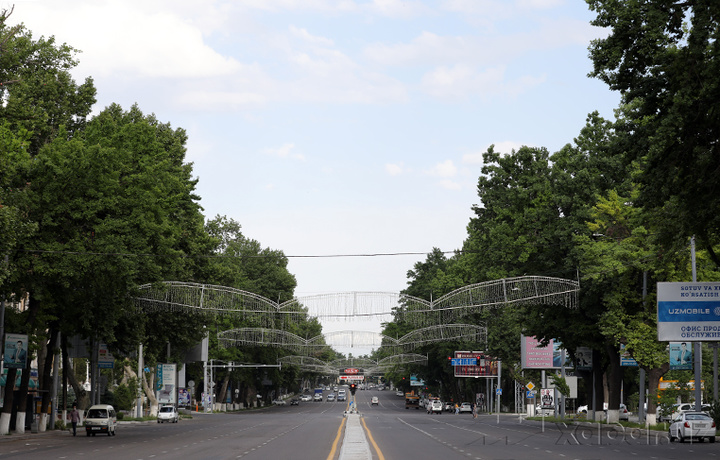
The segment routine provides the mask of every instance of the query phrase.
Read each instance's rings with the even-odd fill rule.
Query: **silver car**
[[[671,442],[674,442],[676,439],[683,443],[687,439],[696,439],[703,441],[706,437],[711,443],[715,443],[716,425],[713,419],[707,414],[703,412],[697,412],[685,411],[676,416],[673,420],[669,430],[669,437]]]

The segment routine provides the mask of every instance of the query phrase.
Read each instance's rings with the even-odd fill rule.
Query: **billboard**
[[[657,287],[657,308],[658,340],[675,342],[704,341],[717,341],[720,337],[720,282],[658,282]]]
[[[156,395],[157,399],[160,404],[176,404],[176,393],[177,383],[176,378],[177,374],[176,372],[177,364],[162,364],[158,363],[156,371]]]
[[[687,342],[673,342],[669,344],[669,362],[671,370],[693,370],[693,363],[692,346],[688,346]]]
[[[575,354],[576,358],[576,362],[575,366],[577,370],[586,371],[591,371],[593,367],[593,352],[591,348],[587,347],[577,347]]]
[[[25,369],[27,366],[28,334],[21,334],[5,333],[4,350],[4,358],[3,363],[5,368]]]
[[[102,369],[110,369],[114,368],[114,357],[109,351],[106,344],[100,342],[98,352],[98,367]]]
[[[535,337],[521,336],[521,363],[523,369],[560,369],[562,366],[562,361],[563,351],[561,342],[556,339],[551,339],[546,346],[541,346],[539,340]],[[572,368],[573,364],[569,357],[569,353],[565,353],[565,368]]]
[[[456,351],[454,354],[456,360],[466,360],[467,364],[454,366],[454,373],[455,377],[497,377],[498,373],[498,362],[495,358],[485,355],[484,352],[474,351]],[[479,366],[475,364],[478,357],[485,357],[485,366]]]

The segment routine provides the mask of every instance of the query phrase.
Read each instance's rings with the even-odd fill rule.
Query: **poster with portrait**
[[[25,369],[27,365],[28,335],[24,334],[20,334],[6,333],[4,341],[4,358],[3,363],[5,368]]]
[[[541,407],[544,409],[554,408],[554,389],[544,388],[541,391],[541,395],[540,399],[541,403]]]
[[[692,343],[680,342],[671,342],[669,345],[669,362],[671,370],[693,370]]]
[[[576,369],[582,371],[591,371],[593,366],[593,352],[591,348],[587,347],[577,347],[575,352],[576,362]]]

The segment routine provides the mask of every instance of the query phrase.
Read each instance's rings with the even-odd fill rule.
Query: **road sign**
[[[496,391],[496,395],[502,395],[502,388],[497,388]]]
[[[535,388],[535,385],[531,382],[529,382],[526,386],[527,389],[531,391]]]
[[[535,391],[529,390],[527,391],[526,392],[526,398],[530,399],[534,399],[535,397]]]

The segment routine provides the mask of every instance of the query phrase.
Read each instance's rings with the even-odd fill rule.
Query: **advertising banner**
[[[109,352],[106,344],[100,342],[98,353],[98,367],[102,369],[110,369],[114,368],[114,356]]]
[[[541,389],[541,396],[540,400],[541,402],[541,407],[544,409],[554,408],[554,389],[544,388],[546,389]]]
[[[188,406],[191,404],[190,397],[190,392],[191,391],[186,388],[178,388],[178,406]]]
[[[5,368],[25,369],[27,365],[28,335],[24,334],[5,333],[4,350],[4,359],[3,363]]]
[[[159,364],[157,365],[156,376],[156,396],[160,404],[176,404],[176,391],[177,386],[176,377],[176,364]]]
[[[545,346],[541,346],[535,337],[521,336],[521,351],[522,369],[548,369],[553,368],[553,341],[551,340],[549,344]]]
[[[693,368],[692,346],[688,346],[687,342],[673,342],[669,344],[669,358],[670,370],[692,370]]]
[[[702,341],[718,341],[720,337],[720,282],[703,282],[699,283],[687,282],[658,282],[657,287],[657,308],[658,340],[663,341],[679,342]]]
[[[454,366],[454,373],[455,377],[485,377],[489,378],[493,377],[497,377],[498,371],[498,363],[496,359],[486,355],[482,352],[476,351],[455,351],[455,361],[460,360],[460,362],[467,362],[467,358],[471,364]],[[476,365],[478,357],[484,357],[484,366]]]
[[[592,349],[588,347],[578,347],[575,354],[576,358],[576,369],[584,371],[591,371],[593,364],[593,356]]]
[[[411,375],[410,378],[410,386],[412,387],[416,387],[414,386],[420,387],[425,386],[424,380],[418,379],[417,375]]]
[[[621,343],[620,348],[620,365],[628,367],[637,367],[638,365],[637,361],[625,350],[625,345]]]

